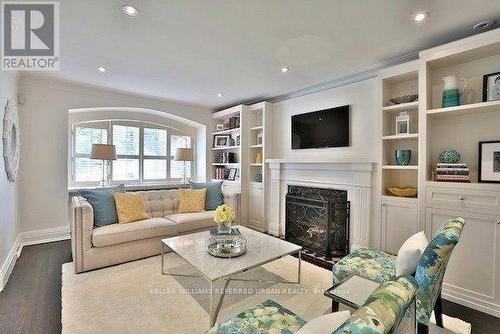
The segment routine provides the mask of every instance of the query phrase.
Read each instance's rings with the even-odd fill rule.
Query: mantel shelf
[[[428,110],[426,114],[430,117],[439,117],[456,116],[460,115],[478,113],[496,111],[500,111],[500,101],[483,102],[452,107]]]

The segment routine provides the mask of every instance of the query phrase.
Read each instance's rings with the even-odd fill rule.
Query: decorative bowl
[[[246,239],[239,237],[231,237],[225,238],[215,237],[211,237],[208,242],[207,248],[207,252],[211,255],[215,257],[226,258],[232,258],[237,257],[243,255],[246,251]]]
[[[416,188],[408,187],[401,188],[395,187],[388,187],[389,192],[397,196],[402,197],[413,197],[417,194],[417,190]]]
[[[413,102],[418,100],[418,94],[411,94],[407,95],[390,98],[389,100],[391,103],[396,104],[408,103]]]
[[[443,149],[439,155],[439,159],[441,163],[447,163],[451,164],[459,162],[461,157],[460,153],[455,150],[451,149]]]

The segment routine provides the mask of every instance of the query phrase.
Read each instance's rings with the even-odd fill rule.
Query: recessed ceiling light
[[[223,96],[223,94],[219,93],[217,95],[218,98],[222,98]]]
[[[102,67],[98,67],[97,70],[102,73],[106,72],[107,71],[106,68],[105,68],[101,66]]]
[[[429,15],[430,17],[430,14],[426,12],[419,12],[421,13],[417,13],[413,18],[413,20],[417,22],[421,22],[425,20]]]
[[[496,22],[493,20],[487,20],[480,22],[474,25],[472,29],[474,31],[480,31],[485,30],[493,26]]]
[[[123,13],[126,15],[131,16],[133,17],[138,15],[139,13],[139,11],[134,6],[128,5],[123,5],[122,8]]]
[[[285,67],[283,67],[282,69],[281,67],[281,72],[285,73],[289,71],[289,68]]]

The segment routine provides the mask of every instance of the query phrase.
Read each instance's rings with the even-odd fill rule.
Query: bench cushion
[[[151,218],[127,224],[113,224],[101,227],[95,228],[92,234],[92,243],[94,247],[102,247],[132,241],[146,239],[154,237],[164,236],[166,237],[176,235],[179,231],[176,223],[173,222],[164,218]]]
[[[214,221],[214,211],[201,211],[203,212],[183,213],[179,213],[168,215],[165,218],[174,222],[178,225],[179,231],[181,233],[202,229],[206,229],[211,227],[215,227],[217,225]]]
[[[351,276],[356,275],[377,281],[377,282],[382,283],[387,281],[395,277],[395,268],[396,256],[380,250],[360,248],[353,251],[348,255],[336,263],[332,268],[334,285],[338,284],[342,281]]]

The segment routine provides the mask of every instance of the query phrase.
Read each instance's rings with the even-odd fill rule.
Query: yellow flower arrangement
[[[214,220],[219,226],[224,225],[229,228],[231,224],[232,223],[236,216],[234,210],[228,205],[224,204],[219,206],[218,206],[216,210],[215,211]]]

